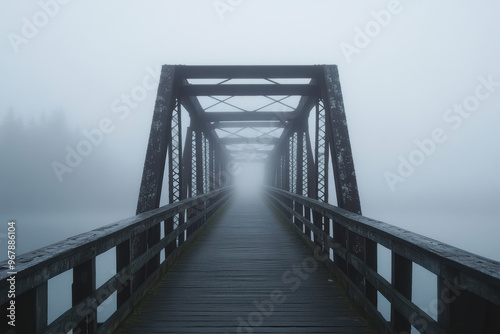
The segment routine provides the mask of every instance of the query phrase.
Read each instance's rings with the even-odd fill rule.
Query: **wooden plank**
[[[307,247],[301,243],[295,234],[284,225],[265,203],[258,199],[238,198],[221,219],[211,225],[193,248],[174,266],[159,285],[155,287],[117,333],[184,333],[245,333],[249,332],[270,333],[370,333],[365,321],[355,313],[344,294],[331,283],[325,268],[317,261]]]

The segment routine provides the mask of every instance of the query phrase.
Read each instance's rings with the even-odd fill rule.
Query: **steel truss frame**
[[[319,66],[317,76],[312,79],[317,86],[318,92],[311,103],[304,103],[305,108],[290,122],[290,126],[285,128],[284,136],[276,147],[268,165],[268,184],[275,187],[325,202],[329,202],[329,168],[332,168],[333,182],[338,206],[361,215],[361,208],[346,118],[337,67],[333,65]],[[293,207],[295,211],[305,213],[306,218],[312,216],[314,225],[332,237],[340,244],[346,247],[373,269],[377,270],[377,253],[376,244],[351,232],[316,212],[311,212],[295,201]],[[375,288],[352,267],[336,255],[334,259],[340,269],[345,272],[375,306],[377,305],[377,296]],[[290,218],[316,243],[324,248],[323,241],[287,213]],[[310,113],[314,111],[315,120],[314,143],[311,142],[310,130],[308,122]]]
[[[169,178],[168,198],[171,203],[216,189],[232,183],[231,162],[244,159],[247,152],[259,152],[253,156],[267,162],[267,184],[300,195],[329,202],[329,168],[332,168],[333,180],[338,206],[356,213],[361,213],[358,190],[337,67],[333,65],[293,66],[182,66],[165,65],[162,69],[138,201],[137,214],[159,207],[166,164]],[[334,237],[336,241],[352,250],[361,259],[376,270],[376,246],[357,235],[349,232],[334,223],[330,232],[330,221],[298,203],[292,203],[295,210],[313,218],[315,225]],[[117,270],[121,269],[159,241],[160,224],[132,239],[131,252],[125,245],[117,250]],[[128,288],[118,296],[118,304],[142,283],[146,274],[156,269],[160,263],[159,255],[138,271]],[[376,293],[354,269],[335,257],[339,266],[366,294],[376,306]],[[205,209],[200,207],[187,210],[164,222],[166,233]],[[240,106],[234,97],[260,97],[264,103],[256,107]],[[184,138],[182,132],[182,111],[189,113],[190,121]],[[182,235],[164,250],[169,255],[186,237]],[[314,112],[316,127],[310,130],[308,123],[310,112]],[[255,137],[243,136],[241,129],[255,129]],[[310,230],[298,221],[293,222],[310,235]],[[291,97],[298,97],[298,103],[292,103]],[[265,145],[273,147],[272,150],[262,150]],[[321,246],[323,241],[316,238],[315,242]],[[272,136],[279,129],[280,137]],[[239,80],[247,80],[242,83],[234,84]]]

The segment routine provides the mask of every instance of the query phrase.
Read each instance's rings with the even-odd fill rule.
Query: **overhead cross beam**
[[[262,137],[257,137],[253,138],[249,137],[241,137],[221,138],[220,141],[225,145],[236,145],[240,144],[257,145],[274,145],[278,142],[278,138],[267,136],[260,136]]]
[[[227,84],[217,85],[197,84],[195,85],[185,85],[181,87],[181,95],[184,96],[264,96],[269,95],[284,96],[314,96],[318,95],[318,86],[307,84]]]
[[[303,78],[307,79],[314,78],[321,74],[321,67],[313,65],[299,66],[273,66],[267,65],[265,66],[179,66],[179,73],[186,79],[226,79],[228,78],[243,79],[280,78],[287,79]]]
[[[205,112],[203,116],[204,120],[208,122],[233,122],[256,121],[267,121],[278,122],[276,121],[284,122],[292,120],[296,118],[297,114],[294,112],[266,112]]]
[[[213,122],[212,127],[217,129],[230,128],[263,128],[267,127],[274,128],[281,128],[285,127],[286,123],[278,121],[244,121],[240,122]]]

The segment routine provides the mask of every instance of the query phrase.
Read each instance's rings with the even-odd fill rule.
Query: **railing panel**
[[[476,332],[492,333],[500,331],[500,262],[481,257],[423,236],[339,208],[332,205],[275,188],[267,187],[268,193],[274,204],[284,212],[294,215],[296,219],[313,232],[315,242],[315,255],[322,255],[326,265],[340,277],[352,298],[366,310],[384,332],[409,333],[412,326],[421,332],[430,333],[456,332],[461,328],[471,333]],[[358,234],[374,247],[378,244],[392,251],[392,283],[390,283],[373,269],[364,261],[356,256],[348,245],[328,235],[325,231],[298,212],[290,205],[290,201],[301,204],[346,230]],[[439,284],[436,298],[438,310],[438,322],[412,302],[412,270],[413,262],[437,275]],[[373,288],[372,294],[379,292],[391,303],[391,320],[389,325],[366,294],[360,290],[358,282],[353,282],[350,275],[346,275],[338,266],[338,260],[350,266],[365,279],[365,284]],[[335,262],[326,259],[331,249],[335,255]],[[303,230],[296,229],[299,233],[303,234]],[[311,236],[304,235],[305,241]]]
[[[152,285],[167,268],[172,259],[176,256],[175,252],[166,255],[166,260],[163,265],[151,272],[132,294],[129,289],[131,281],[138,270],[157,258],[160,252],[182,235],[189,228],[202,226],[212,214],[230,199],[230,186],[215,191],[149,211],[65,240],[52,245],[18,257],[16,269],[16,313],[17,317],[16,330],[25,333],[65,333],[72,329],[83,333],[105,333],[114,329],[147,292]],[[158,226],[163,221],[187,210],[192,210],[193,216],[185,223],[180,225],[133,259],[116,264],[119,272],[96,290],[95,258],[113,247],[127,249],[129,253],[132,246],[130,240],[139,233],[144,233],[152,227]],[[47,280],[73,268],[73,277],[72,294],[73,306],[47,326]],[[119,292],[118,309],[103,325],[97,326],[97,307],[115,292]],[[0,307],[7,309],[8,287],[7,261],[0,264]],[[193,237],[198,232],[193,230]]]

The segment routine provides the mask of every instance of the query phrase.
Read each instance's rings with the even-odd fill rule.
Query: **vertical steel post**
[[[317,172],[316,165],[314,160],[311,140],[309,131],[308,127],[306,130],[306,139],[307,153],[306,157],[307,161],[307,184],[308,182],[307,191],[307,196],[314,199],[317,199]],[[306,219],[311,221],[311,217],[312,211],[310,208],[307,208],[306,215]],[[305,230],[305,234],[311,239],[311,230],[306,225]]]
[[[304,178],[304,171],[307,176],[307,165],[304,164],[304,131],[300,128],[297,133],[296,150],[296,193],[300,195],[304,195],[304,181],[305,179],[306,189],[307,191],[307,178]],[[296,202],[295,205],[295,211],[301,215],[303,215],[303,205]],[[303,230],[303,224],[298,220],[296,220],[296,224],[302,232]]]
[[[213,139],[209,139],[209,148],[210,146],[209,155],[209,176],[208,180],[209,184],[209,188],[208,191],[214,191],[216,188],[216,163],[215,159],[216,155],[215,150],[215,144],[213,141]]]
[[[204,192],[204,180],[203,178],[204,174],[203,167],[204,163],[203,144],[203,138],[202,131],[199,125],[198,125],[195,131],[196,133],[196,153],[195,151],[196,159],[196,164],[192,167],[196,168],[196,178],[195,183],[196,191],[196,195],[203,194]]]
[[[344,106],[337,65],[323,66],[324,79],[322,83],[322,94],[324,97],[325,107],[329,129],[330,146],[337,197],[338,206],[355,213],[361,214],[361,208],[355,171]],[[350,233],[337,227],[334,233],[337,239],[343,239],[343,235],[347,235],[347,242],[349,251],[364,261],[372,269],[377,270],[376,243],[365,239],[354,233]],[[350,278],[373,304],[377,306],[377,298],[376,289],[353,268],[349,266],[347,271]]]
[[[193,172],[192,168],[193,154],[193,139],[194,133],[191,126],[187,126],[184,149],[182,170],[183,168],[182,177],[182,198],[188,198],[193,196],[192,191],[192,184]],[[182,223],[187,220],[187,221],[191,218],[192,210],[188,209],[182,215]],[[190,229],[188,228],[179,238],[179,243],[183,243],[189,233]]]
[[[181,105],[179,100],[177,100],[177,105],[172,114],[171,129],[171,145],[169,146],[168,157],[169,185],[169,203],[173,203],[183,199],[182,188],[182,165],[183,161],[182,156],[182,128]],[[165,234],[168,235],[183,222],[183,215],[180,213],[164,221],[164,226]],[[179,239],[166,247],[166,257],[177,247],[177,244],[183,243],[183,234],[177,238]]]
[[[276,187],[283,189],[283,181],[282,183],[283,175],[283,157],[280,155],[278,155],[276,159],[276,174],[277,172],[276,179]]]
[[[176,66],[165,65],[162,69],[156,102],[153,117],[141,184],[136,212],[141,213],[159,207],[167,153],[172,138],[170,134],[172,113],[176,103],[177,88],[176,81]],[[116,250],[117,256],[116,266],[118,272],[133,260],[145,252],[148,247],[158,242],[160,237],[160,224],[140,234],[117,246]],[[122,305],[132,292],[145,280],[147,266],[148,272],[152,272],[159,264],[159,254],[145,266],[133,274],[134,278],[131,283],[118,293],[118,307]]]
[[[296,184],[297,168],[296,161],[297,163],[296,154],[296,145],[297,133],[293,132],[288,139],[288,171],[289,187],[289,191],[296,194]],[[294,210],[295,201],[291,200],[287,200],[290,209]],[[290,219],[292,223],[296,222],[295,216],[290,213]]]
[[[287,191],[292,192],[292,185],[290,167],[292,163],[291,159],[292,159],[290,152],[290,139],[288,138],[284,143],[282,148],[283,160],[283,190]],[[284,202],[289,208],[292,208],[292,200],[286,199],[285,197]],[[292,223],[293,217],[294,216],[287,211],[285,214]]]
[[[199,133],[197,129],[196,121],[193,119],[191,119],[191,124],[189,132],[191,136],[185,139],[190,141],[190,168],[189,172],[191,176],[189,182],[189,197],[193,197],[198,195],[197,187],[197,183],[199,172],[197,167],[199,159],[198,157],[199,145],[198,141]],[[196,208],[191,208],[187,210],[188,214],[188,221],[196,215]],[[190,226],[187,231],[188,236],[192,234],[195,230],[194,226]]]
[[[196,135],[196,166],[195,164],[196,172],[196,181],[195,185],[196,187],[197,195],[204,193],[204,166],[205,162],[204,151],[204,135],[200,124],[197,124]],[[202,211],[205,209],[204,203],[199,203],[197,206],[197,210]],[[199,228],[203,223],[200,219],[195,225],[195,230]]]
[[[315,172],[316,180],[314,181],[317,185],[315,189],[315,198],[326,203],[327,203],[329,191],[328,182],[328,125],[326,121],[326,112],[323,101],[319,99],[316,104],[316,136],[315,155],[316,159]],[[325,220],[328,220],[317,212],[313,212],[313,222],[316,227],[325,232]],[[318,235],[314,235],[314,241],[318,246],[322,246],[323,240]]]

